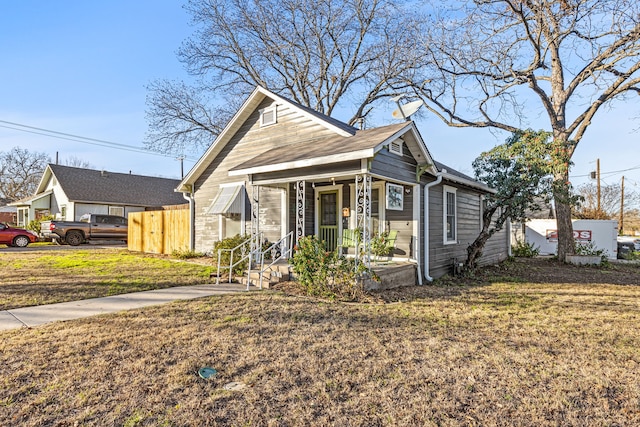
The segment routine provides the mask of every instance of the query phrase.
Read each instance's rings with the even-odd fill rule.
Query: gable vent
[[[389,145],[389,151],[392,153],[402,156],[403,152],[402,148],[403,142],[401,139],[396,139],[398,140],[392,141]]]
[[[275,124],[277,121],[276,107],[274,105],[273,107],[269,107],[264,109],[260,111],[260,127]]]

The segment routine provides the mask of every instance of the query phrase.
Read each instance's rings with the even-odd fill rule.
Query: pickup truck
[[[119,216],[107,215],[85,214],[77,222],[65,221],[43,221],[41,224],[41,235],[45,238],[49,238],[61,243],[66,243],[72,246],[77,246],[89,240],[121,240],[126,242],[128,237],[128,232],[127,219]]]

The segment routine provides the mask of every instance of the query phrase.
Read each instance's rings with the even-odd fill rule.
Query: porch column
[[[356,249],[356,261],[364,261],[369,268],[370,260],[370,244],[371,234],[370,230],[371,218],[371,176],[368,174],[358,174],[355,178],[356,214],[356,226],[360,233],[360,242],[362,246],[362,255],[360,252],[360,244]],[[360,260],[363,255],[365,260]]]
[[[254,260],[254,256],[257,256],[257,252],[261,249],[261,245],[262,243],[260,238],[259,223],[259,186],[252,184],[251,187],[251,248],[250,248],[252,256],[250,258],[251,264]]]
[[[297,245],[300,238],[305,235],[305,193],[306,181],[302,180],[296,182],[296,221],[295,244]]]

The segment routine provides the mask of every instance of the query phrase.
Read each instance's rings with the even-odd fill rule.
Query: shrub
[[[315,236],[305,236],[300,238],[296,246],[292,262],[293,270],[296,275],[296,279],[303,287],[308,294],[313,295],[321,295],[324,293],[327,280],[329,276],[329,266],[335,262],[337,256],[335,252],[326,251],[324,242]]]
[[[361,277],[368,272],[365,266],[361,263],[356,267],[356,261],[352,259],[347,259],[343,257],[339,257],[335,251],[326,251],[324,242],[315,236],[305,236],[300,239],[291,262],[297,281],[308,295],[319,296],[338,299],[355,300],[360,299],[364,294]]]
[[[234,252],[234,256],[233,263],[237,263],[242,258],[249,254],[250,250],[250,236],[246,235],[236,235],[236,236],[224,239],[219,241],[214,244],[212,257],[214,266],[218,266],[218,251],[222,249],[220,260],[220,265],[228,267],[231,260],[231,251],[223,249],[233,249],[241,245],[243,245]],[[232,268],[234,274],[243,274],[247,269],[249,265],[249,259],[247,257]]]
[[[40,234],[41,228],[41,222],[45,221],[49,221],[54,219],[54,216],[50,215],[47,215],[42,217],[38,219],[32,220],[27,225],[26,229],[33,231],[38,234]]]
[[[578,242],[575,246],[575,255],[598,256],[601,258],[603,264],[608,262],[607,251],[603,249],[597,249],[593,242]]]
[[[390,249],[388,245],[389,241],[389,232],[385,231],[381,233],[376,233],[373,237],[370,242],[370,249],[372,254],[377,257],[383,257],[389,255]]]
[[[198,258],[203,256],[203,254],[199,252],[192,250],[173,250],[172,253],[172,257],[180,259],[185,259]]]
[[[528,243],[524,241],[517,240],[515,245],[512,248],[512,252],[513,256],[518,257],[522,257],[531,258],[535,257],[539,255],[539,249],[532,243]]]

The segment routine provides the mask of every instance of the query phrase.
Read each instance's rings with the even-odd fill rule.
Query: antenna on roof
[[[403,105],[400,104],[399,100],[405,96],[402,94],[391,98],[391,100],[396,102],[398,108],[392,112],[392,117],[396,119],[402,119],[406,121],[410,121],[410,116],[417,112],[423,104],[422,100],[413,101]]]

